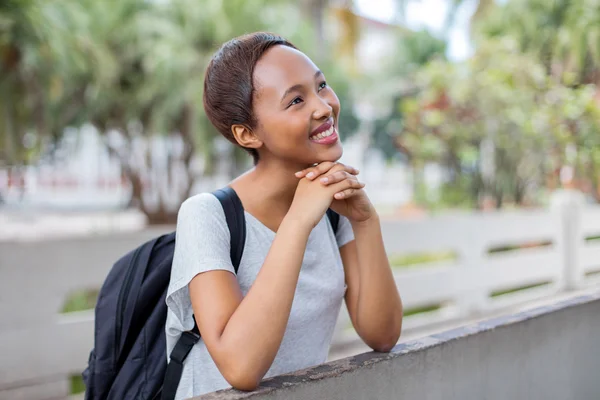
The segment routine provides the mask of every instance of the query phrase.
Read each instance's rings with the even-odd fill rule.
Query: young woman
[[[376,351],[387,352],[396,344],[401,332],[402,305],[391,271],[382,240],[379,218],[357,177],[359,171],[335,161],[343,155],[338,132],[339,101],[324,75],[308,57],[283,38],[267,33],[254,33],[230,40],[219,49],[208,66],[204,84],[204,106],[209,119],[227,139],[247,150],[254,157],[255,167],[230,183],[244,206],[247,232],[243,256],[236,276],[230,258],[230,237],[224,213],[218,199],[208,192],[196,195],[183,202],[178,215],[176,246],[168,294],[167,349],[169,354],[182,332],[193,328],[195,319],[202,337],[188,355],[176,398],[186,398],[232,386],[242,390],[254,390],[263,378],[309,367],[325,362],[343,298],[355,329],[366,344]],[[325,214],[329,207],[341,215],[337,235],[333,231]]]

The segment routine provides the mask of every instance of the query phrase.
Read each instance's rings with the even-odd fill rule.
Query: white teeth
[[[332,125],[327,131],[314,135],[309,138],[312,140],[318,140],[329,136],[333,134],[334,130],[334,128]]]

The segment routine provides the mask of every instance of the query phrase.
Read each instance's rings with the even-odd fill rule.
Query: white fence
[[[600,207],[584,207],[578,195],[568,193],[559,197],[551,210],[454,215],[445,215],[423,219],[383,222],[382,230],[389,255],[440,252],[455,253],[454,259],[415,267],[395,269],[395,277],[407,311],[415,308],[433,306],[437,308],[425,317],[417,316],[406,318],[405,327],[471,315],[554,294],[566,289],[583,287],[600,283],[600,240],[587,240],[600,234]],[[136,234],[102,235],[69,240],[64,239],[22,242],[0,242],[0,399],[39,399],[60,398],[68,393],[68,374],[79,374],[86,364],[88,354],[93,342],[93,316],[89,311],[62,315],[58,313],[70,293],[81,288],[99,288],[112,262],[134,246],[158,234],[160,230],[147,230]],[[347,331],[348,321],[344,306],[338,326],[338,338]],[[510,251],[496,251],[507,246]]]
[[[600,207],[585,207],[578,194],[566,193],[556,197],[552,210],[498,212],[440,216],[409,221],[385,222],[382,227],[386,248],[391,257],[396,254],[423,254],[439,252],[455,255],[450,260],[420,264],[407,268],[394,268],[394,275],[403,300],[405,313],[417,309],[434,309],[405,319],[403,328],[411,328],[452,319],[478,315],[554,294],[566,289],[583,288],[600,283],[600,239],[600,218]],[[353,337],[353,332],[348,332],[349,318],[344,308],[338,326],[338,335]]]

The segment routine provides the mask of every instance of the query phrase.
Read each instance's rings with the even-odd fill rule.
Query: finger
[[[310,180],[311,180],[317,177],[330,170],[337,163],[331,162],[322,162],[316,166],[310,167],[301,171],[297,172],[295,175],[299,178],[305,177]]]
[[[363,189],[365,186],[365,184],[360,182],[356,180],[347,180],[346,183],[348,186],[346,189],[339,191],[334,194],[335,199],[345,199],[351,197],[359,192],[359,190]]]
[[[350,178],[342,181],[336,184],[331,187],[333,193],[338,193],[343,191],[347,189],[361,189],[365,187],[365,184],[360,182],[353,176]]]
[[[337,193],[335,193],[334,197],[337,199],[346,199],[353,196],[354,195],[358,192],[358,189],[351,188]]]
[[[300,171],[296,172],[295,171],[295,176],[299,178],[305,177],[304,176],[315,168],[317,164],[313,164],[313,165]]]
[[[358,175],[359,171],[359,170],[351,166],[340,163],[336,163],[336,165],[330,169],[329,173],[332,173],[340,171],[345,171],[353,175]]]
[[[341,182],[342,180],[347,179],[354,178],[354,176],[345,171],[338,171],[331,174],[321,178],[320,181],[322,184],[329,185],[335,183]]]

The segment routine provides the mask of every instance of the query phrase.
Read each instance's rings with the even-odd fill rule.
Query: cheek
[[[300,113],[291,112],[289,113],[279,113],[275,115],[271,115],[270,118],[265,119],[262,128],[265,133],[265,143],[269,146],[282,149],[287,148],[294,148],[298,146],[300,142],[305,142],[308,138],[308,133],[309,127],[307,123],[309,119]]]

